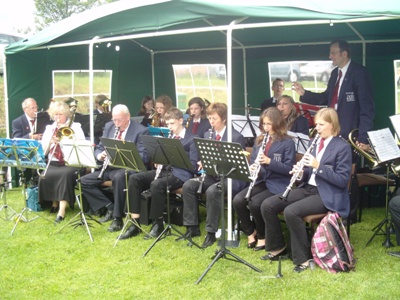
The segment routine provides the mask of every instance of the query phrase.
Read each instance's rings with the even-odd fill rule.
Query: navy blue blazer
[[[275,194],[283,193],[290,182],[291,176],[289,173],[292,169],[296,161],[295,153],[296,154],[294,141],[289,136],[281,141],[277,140],[272,143],[267,155],[271,160],[269,165],[262,164],[258,178],[256,183],[264,181],[268,190],[272,193]],[[259,145],[254,145],[250,159],[250,164],[253,164],[258,155],[259,150],[261,146],[261,142]]]
[[[358,128],[359,132],[358,141],[368,144],[368,140],[367,131],[373,130],[373,120],[375,112],[371,78],[366,68],[358,63],[351,61],[342,83],[338,97],[337,113],[338,113],[341,130],[340,135],[347,140],[351,130]],[[316,105],[325,105],[330,106],[331,101],[338,74],[338,68],[335,68],[331,73],[327,88],[323,93],[315,93],[308,91],[299,99],[303,102]]]
[[[232,142],[235,143],[239,143],[245,151],[246,147],[245,138],[244,139],[243,135],[233,128],[232,129]],[[226,129],[222,138],[221,137],[221,141],[227,141],[227,133],[228,135],[227,129]],[[209,139],[210,135],[210,133],[209,131],[205,133],[204,136],[205,139]],[[216,138],[216,133],[214,129],[212,132],[214,141]]]
[[[31,133],[30,128],[29,121],[26,116],[25,114],[24,114],[19,117],[13,120],[12,123],[12,137],[15,138],[24,138],[29,139],[29,134]]]
[[[352,151],[350,145],[339,137],[333,137],[326,149],[321,159],[319,168],[316,171],[315,179],[318,191],[322,199],[324,205],[328,210],[338,212],[341,217],[346,218],[348,217],[350,210],[350,201],[348,187],[351,174],[352,160]],[[309,167],[305,167],[303,177],[307,183],[312,174],[312,168]],[[312,152],[312,156],[316,156],[316,146]]]
[[[277,101],[277,100],[274,102],[273,103],[274,99],[273,97],[269,98],[268,98],[264,100],[260,107],[261,108],[261,112],[270,107],[276,107]]]
[[[189,157],[189,159],[192,165],[192,169],[190,170],[172,167],[172,174],[179,179],[184,182],[190,180],[197,171],[197,163],[199,160],[198,152],[194,142],[194,137],[198,136],[193,134],[188,130],[187,129],[185,135],[183,139],[179,139],[183,147],[187,153]]]
[[[208,119],[207,118],[203,119],[201,117],[200,122],[200,123],[195,134],[201,138],[204,138],[204,134],[211,128],[211,125]],[[193,120],[192,118],[189,122],[189,124],[187,130],[191,132],[192,132],[193,124]]]
[[[149,160],[148,157],[147,151],[139,135],[148,135],[148,129],[142,125],[132,119],[131,118],[130,124],[128,128],[125,136],[125,140],[131,142],[135,143],[138,151],[143,160],[144,164],[147,164]],[[116,130],[116,128],[112,120],[106,123],[103,133],[102,137],[109,138],[114,138]],[[104,151],[104,147],[101,142],[97,145],[96,145],[94,153],[96,157],[100,153]]]
[[[307,135],[308,137],[309,133],[309,124],[307,118],[304,118],[306,117],[299,115],[301,116],[298,116],[290,129],[288,129],[289,131],[297,133],[301,133]]]

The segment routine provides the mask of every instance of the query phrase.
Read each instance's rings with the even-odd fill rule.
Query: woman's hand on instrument
[[[264,164],[269,165],[271,161],[271,159],[269,157],[262,153],[262,154],[259,155],[259,160],[260,164]]]
[[[305,154],[302,159],[305,166],[311,167],[315,169],[318,169],[319,165],[319,163],[317,159],[309,153],[307,154]]]
[[[197,163],[198,167],[198,171],[199,171],[203,170],[203,166],[201,161],[198,161]]]

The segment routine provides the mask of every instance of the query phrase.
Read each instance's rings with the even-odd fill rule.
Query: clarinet
[[[97,179],[102,180],[104,175],[104,173],[108,166],[110,162],[110,160],[108,156],[109,155],[107,155],[103,163],[103,165],[101,170],[97,178]],[[113,139],[116,139],[119,131],[121,129],[118,127],[116,127],[115,133]]]
[[[264,136],[263,140],[258,152],[257,157],[254,162],[255,165],[256,163],[256,169],[252,172],[250,174],[249,180],[250,178],[252,181],[249,186],[248,190],[245,197],[246,200],[249,201],[251,200],[251,193],[255,183],[258,177],[260,170],[261,170],[260,157],[261,154],[264,153],[266,145],[268,138],[268,133],[265,133]]]
[[[162,164],[158,164],[156,171],[156,173],[154,179],[155,180],[157,180],[160,174],[163,167],[163,165]],[[168,138],[171,138],[173,133],[172,132],[171,130],[168,136]]]
[[[289,193],[291,191],[292,187],[295,183],[298,178],[304,167],[304,157],[312,151],[317,143],[320,137],[318,133],[317,133],[313,141],[310,146],[306,151],[303,156],[303,157],[299,162],[299,167],[297,171],[293,173],[290,182],[285,191],[279,198],[285,201],[286,201]]]
[[[199,195],[201,195],[202,191],[203,184],[205,179],[206,174],[205,170],[201,170],[201,176],[200,181],[199,179],[200,184],[198,188],[197,193]],[[209,130],[209,139],[212,140],[213,138],[213,130],[212,126]]]

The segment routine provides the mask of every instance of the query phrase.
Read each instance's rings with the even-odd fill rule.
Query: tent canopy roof
[[[56,47],[64,45],[88,44],[96,35],[99,41],[109,38],[122,39],[133,39],[153,52],[186,49],[227,48],[224,32],[232,21],[238,20],[233,33],[233,46],[250,47],[269,47],[274,46],[325,43],[337,38],[341,38],[350,42],[384,42],[400,40],[400,6],[393,1],[380,2],[370,1],[361,5],[357,1],[339,0],[333,3],[314,0],[307,0],[302,3],[292,0],[279,1],[249,0],[245,2],[238,0],[154,0],[140,1],[121,0],[75,15],[52,26],[23,41],[11,45],[6,48],[6,55],[43,47]],[[187,36],[188,30],[204,31],[188,41]],[[172,43],[170,35],[174,35]]]

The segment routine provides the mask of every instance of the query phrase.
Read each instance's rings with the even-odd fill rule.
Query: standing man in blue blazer
[[[105,216],[99,220],[102,223],[114,220],[108,229],[111,232],[120,231],[123,225],[122,218],[125,214],[126,186],[125,169],[108,166],[103,173],[103,178],[98,178],[101,172],[101,168],[91,173],[86,175],[81,178],[82,191],[83,195],[90,205],[93,211],[97,211],[104,207],[108,208]],[[148,162],[147,152],[141,140],[140,136],[148,133],[148,129],[142,125],[135,121],[131,120],[129,110],[125,105],[119,104],[112,108],[112,120],[106,124],[102,137],[118,139],[124,140],[135,143],[138,151],[145,164]],[[106,181],[112,181],[114,203],[100,190],[101,184]],[[96,147],[94,153],[98,161],[104,162],[107,155],[104,147],[101,142]],[[134,173],[134,171],[129,171],[128,174]]]
[[[329,57],[336,68],[332,70],[327,89],[322,93],[316,93],[305,90],[302,85],[296,82],[291,87],[301,96],[300,101],[315,105],[326,105],[335,109],[338,113],[341,130],[340,134],[343,138],[347,139],[350,132],[358,127],[359,131],[357,144],[362,150],[367,150],[369,146],[367,132],[373,129],[373,119],[375,113],[371,78],[365,67],[351,60],[350,46],[347,42],[340,40],[331,41]]]
[[[171,138],[175,139],[179,139],[188,156],[191,163],[191,169],[184,169],[172,167],[172,171],[167,171],[162,165],[159,174],[154,170],[134,174],[130,176],[128,185],[129,199],[129,206],[132,218],[139,224],[140,220],[140,204],[141,206],[140,194],[149,188],[151,192],[151,197],[150,218],[154,220],[151,230],[143,239],[155,238],[164,231],[163,216],[167,194],[167,184],[170,190],[175,190],[181,188],[183,183],[189,180],[193,177],[198,159],[198,153],[194,141],[194,135],[183,126],[183,114],[178,108],[172,107],[164,113],[164,119],[168,128],[172,134]],[[133,223],[118,239],[127,239],[138,235],[142,230],[134,224]]]

